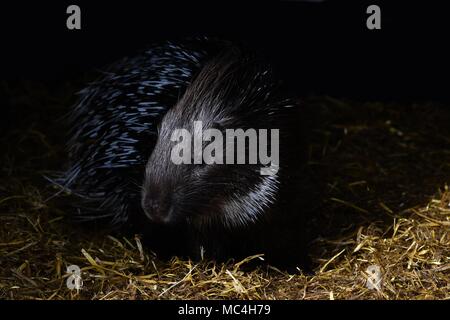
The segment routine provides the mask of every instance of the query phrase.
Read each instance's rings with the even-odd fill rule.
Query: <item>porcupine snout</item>
[[[142,208],[145,214],[149,220],[155,223],[162,224],[169,224],[174,223],[176,219],[175,219],[173,207],[171,204],[171,198],[170,194],[163,194],[157,190],[153,189],[148,191],[143,191],[141,203]]]

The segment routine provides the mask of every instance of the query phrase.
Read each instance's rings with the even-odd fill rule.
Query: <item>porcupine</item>
[[[78,198],[74,202],[79,218],[86,221],[99,220],[119,227],[128,226],[143,233],[151,248],[163,255],[179,254],[197,257],[203,252],[214,258],[236,258],[259,253],[265,254],[273,261],[304,262],[306,253],[303,226],[304,215],[301,208],[302,176],[306,146],[304,124],[305,119],[296,100],[284,98],[281,93],[280,84],[265,61],[256,54],[230,42],[204,38],[175,42],[167,42],[153,46],[140,55],[124,59],[110,67],[102,78],[81,91],[81,97],[71,114],[72,131],[68,145],[72,167],[56,182]],[[174,143],[170,140],[173,130],[180,128],[191,130],[194,121],[202,121],[204,129],[214,128],[224,132],[228,129],[279,129],[280,169],[273,175],[261,175],[262,164],[173,164],[169,156]]]

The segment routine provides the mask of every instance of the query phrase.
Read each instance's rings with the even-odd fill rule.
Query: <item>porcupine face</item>
[[[169,150],[176,144],[168,136],[163,133],[147,165],[142,197],[142,205],[145,213],[151,221],[168,224],[186,221],[198,225],[199,227],[218,224],[233,228],[246,225],[255,222],[275,200],[278,186],[277,176],[260,176],[260,165],[230,164],[194,164],[194,158],[190,164],[173,164]]]
[[[157,143],[147,164],[143,185],[141,203],[147,217],[154,222],[169,224],[186,221],[198,226],[217,225],[233,228],[247,225],[256,222],[276,202],[279,185],[279,177],[277,173],[270,175],[261,175],[261,162],[250,164],[229,164],[225,156],[231,147],[237,157],[237,144],[231,145],[224,140],[221,147],[223,163],[206,164],[203,157],[200,164],[194,163],[196,158],[194,142],[196,133],[214,128],[225,136],[226,129],[268,129],[278,126],[276,110],[271,100],[272,83],[268,78],[268,71],[254,64],[237,52],[229,52],[221,55],[207,64],[195,78],[177,104],[169,110],[160,123]],[[179,164],[173,159],[174,154],[189,160]],[[181,137],[173,132],[190,133],[190,138]],[[203,141],[202,150],[211,142]],[[182,152],[176,147],[184,146]]]

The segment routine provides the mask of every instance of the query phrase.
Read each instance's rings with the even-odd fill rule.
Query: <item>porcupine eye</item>
[[[215,122],[211,125],[210,129],[212,129],[221,133],[221,136],[217,137],[213,135],[208,140],[203,142],[203,162],[202,160],[203,165],[210,168],[218,164],[225,164],[225,146],[226,142],[225,135],[225,130],[219,123]],[[218,145],[216,139],[220,140],[221,144]]]
[[[208,141],[205,137],[203,137],[201,153],[201,163],[195,163],[196,158],[194,152],[194,144],[192,144],[191,149],[192,150],[191,155],[191,164],[194,165],[194,170],[200,170],[204,171],[205,168],[210,167],[218,163],[217,162],[209,163],[205,162],[205,157],[209,158],[209,156],[213,157],[220,156],[219,151],[218,153],[214,147],[212,150],[210,145],[214,143],[216,138],[216,137],[212,136]],[[222,150],[220,150],[223,156],[225,156],[225,151],[224,147],[225,141],[225,130],[215,121],[210,128],[211,129],[219,130],[222,134]],[[206,148],[209,146],[209,149]]]

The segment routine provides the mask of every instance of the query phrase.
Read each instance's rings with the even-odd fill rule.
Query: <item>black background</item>
[[[191,35],[205,34],[246,41],[269,58],[294,91],[302,95],[321,94],[370,100],[405,100],[410,101],[429,100],[448,101],[449,50],[448,46],[450,23],[444,1],[426,1],[415,3],[408,1],[326,1],[319,3],[295,1],[239,1],[146,1],[130,0],[117,2],[107,1],[45,1],[1,3],[0,28],[1,41],[0,80],[26,79],[51,83],[69,79],[87,71],[103,67],[116,59],[134,52],[159,39],[168,39]],[[80,5],[82,13],[82,30],[71,31],[66,29],[66,7],[71,4]],[[374,3],[381,7],[382,30],[367,30],[366,25],[366,7]]]

